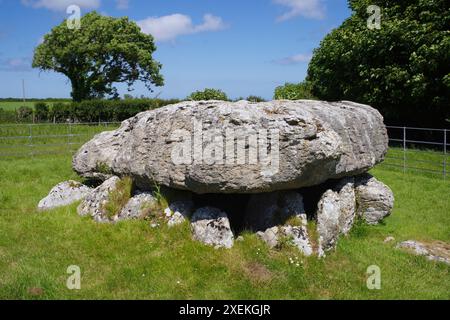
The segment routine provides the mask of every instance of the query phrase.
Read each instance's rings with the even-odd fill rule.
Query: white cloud
[[[166,41],[175,40],[178,36],[199,33],[199,32],[216,31],[223,30],[226,26],[221,17],[219,17],[209,14],[205,14],[203,17],[203,22],[197,26],[193,24],[191,17],[181,14],[174,14],[160,17],[151,17],[138,21],[137,22],[143,32],[152,35],[156,41]]]
[[[116,0],[116,8],[120,10],[124,10],[128,9],[129,5],[129,0]]]
[[[273,62],[277,64],[284,65],[290,65],[302,63],[306,63],[310,61],[312,57],[312,54],[298,54],[292,56],[283,58],[278,60],[274,60]]]
[[[323,19],[325,15],[325,9],[320,0],[273,0],[274,3],[287,7],[289,10],[285,13],[277,17],[277,21],[285,21],[298,16],[303,16],[308,18],[319,19]]]
[[[22,4],[36,8],[45,8],[54,11],[65,11],[69,5],[77,5],[82,8],[87,9],[95,9],[100,8],[101,0],[21,0]]]

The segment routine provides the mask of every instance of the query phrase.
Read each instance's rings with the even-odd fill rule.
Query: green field
[[[396,238],[395,242],[412,239],[426,241],[438,240],[450,242],[450,218],[449,181],[420,174],[407,173],[381,165],[372,172],[393,189],[396,199],[394,212],[383,224],[373,227],[357,224],[349,236],[339,241],[337,251],[322,260],[301,257],[297,250],[286,248],[280,251],[270,250],[253,235],[244,234],[244,242],[237,242],[231,250],[216,250],[191,240],[188,224],[170,229],[163,227],[152,229],[146,221],[129,221],[112,225],[94,223],[90,218],[77,216],[76,205],[43,213],[36,212],[37,202],[47,194],[51,187],[64,180],[77,178],[71,169],[71,156],[59,155],[9,159],[0,157],[0,299],[75,299],[98,298],[127,299],[380,299],[450,299],[449,266],[411,255],[394,248],[395,243],[386,244],[382,242],[388,235]],[[382,290],[368,290],[366,286],[366,268],[371,265],[377,265],[381,268]],[[66,288],[67,268],[71,265],[79,265],[82,274],[81,290],[72,291]],[[299,268],[289,262],[289,258],[299,259]]]
[[[0,99],[0,109],[7,110],[11,110],[13,111],[23,106],[26,106],[34,109],[35,103],[37,103],[37,101],[24,101],[26,102],[20,101],[1,101]],[[44,102],[51,106],[55,103],[59,102],[63,102],[63,103],[67,102],[67,100],[55,101],[56,100],[48,101],[43,100],[39,102]]]

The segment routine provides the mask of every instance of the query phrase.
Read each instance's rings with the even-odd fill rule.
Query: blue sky
[[[221,88],[232,98],[245,97],[251,94],[271,99],[275,87],[286,82],[299,82],[304,79],[312,50],[319,45],[321,39],[332,29],[340,25],[350,14],[346,0],[0,0],[0,97],[22,97],[22,79],[26,80],[26,97],[44,98],[49,97],[70,97],[70,84],[64,76],[51,72],[41,72],[30,68],[34,49],[45,34],[67,17],[66,9],[69,4],[79,4],[83,15],[92,10],[115,17],[126,16],[138,23],[144,32],[152,33],[157,39],[157,51],[153,57],[163,64],[162,74],[165,78],[165,86],[156,88],[152,94],[142,84],[136,83],[132,95],[154,96],[158,94],[165,98],[183,98],[193,91],[208,87]],[[118,85],[120,94],[127,93],[126,87]]]

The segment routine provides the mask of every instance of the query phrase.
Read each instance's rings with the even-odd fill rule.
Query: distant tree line
[[[45,102],[36,102],[33,108],[26,106],[22,106],[15,110],[4,110],[0,108],[0,123],[13,123],[66,122],[109,122],[122,121],[131,117],[140,112],[157,108],[180,101],[176,99],[126,99],[124,100],[87,100],[79,102],[56,102],[52,104]]]

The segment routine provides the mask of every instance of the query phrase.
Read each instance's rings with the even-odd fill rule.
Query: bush
[[[48,120],[49,116],[49,106],[44,102],[38,102],[34,104],[35,113],[35,117],[37,121],[43,121]]]
[[[179,100],[175,99],[164,100],[162,99],[138,99],[116,100],[102,100],[87,100],[80,102],[56,102],[50,107],[44,103],[36,103],[36,120],[39,121],[65,122],[69,121],[74,122],[116,122],[125,120],[134,116],[140,112],[154,109],[179,102]],[[33,119],[33,110],[28,107],[20,107],[17,112],[11,111],[0,111],[0,122],[31,122]]]
[[[248,97],[247,98],[246,100],[250,102],[266,102],[266,100],[264,98],[257,96],[252,95]]]
[[[106,122],[111,122],[122,121],[134,116],[141,112],[158,108],[170,104],[178,102],[178,100],[146,99],[129,99],[125,100],[87,100],[80,102],[75,102],[71,104],[72,118],[77,121],[82,122],[95,122],[99,121]]]
[[[311,87],[309,83],[305,82],[302,82],[297,84],[290,83],[286,83],[284,86],[280,86],[275,89],[274,99],[279,100],[289,100],[312,99],[316,99],[311,92]]]
[[[32,121],[33,117],[33,109],[29,107],[25,106],[21,106],[18,110],[17,108],[17,116],[18,120],[23,122],[26,121]]]
[[[220,100],[227,101],[229,100],[226,94],[222,91],[218,89],[211,89],[207,88],[202,91],[197,91],[192,93],[192,94],[186,99],[195,101],[208,100]]]
[[[16,112],[11,110],[5,110],[2,108],[0,108],[0,123],[11,123],[16,122],[17,119]]]
[[[53,104],[49,113],[49,118],[51,121],[58,122],[64,122],[72,118],[72,114],[71,105],[67,103],[58,102]]]

